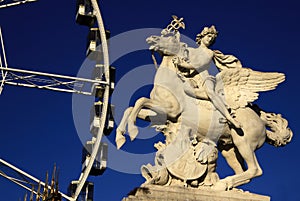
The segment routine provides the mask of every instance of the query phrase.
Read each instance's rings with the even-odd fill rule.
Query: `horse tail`
[[[267,130],[266,131],[267,139],[266,137],[266,142],[276,147],[283,146],[287,145],[291,140],[293,136],[293,132],[292,131],[288,126],[288,121],[279,114],[266,112],[264,111],[256,105],[252,105],[251,108],[255,110],[259,115],[262,120],[266,123]]]

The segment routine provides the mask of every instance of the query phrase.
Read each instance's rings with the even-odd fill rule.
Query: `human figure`
[[[197,35],[196,41],[199,46],[196,48],[187,47],[188,56],[184,58],[178,58],[174,59],[174,64],[181,68],[189,69],[191,73],[189,74],[195,75],[187,82],[193,87],[185,87],[185,92],[189,95],[201,99],[210,100],[216,108],[229,122],[237,128],[241,128],[242,126],[239,122],[232,117],[229,112],[224,101],[215,91],[215,87],[216,81],[214,76],[208,74],[208,70],[212,61],[214,56],[214,52],[209,48],[214,42],[217,36],[217,32],[214,26],[209,27],[211,28],[205,27],[201,33]]]

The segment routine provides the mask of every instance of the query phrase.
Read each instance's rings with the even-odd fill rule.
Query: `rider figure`
[[[179,56],[174,59],[174,63],[179,69],[179,75],[182,71],[185,73],[185,76],[180,75],[184,82],[184,89],[187,94],[193,97],[200,99],[206,100],[210,100],[215,107],[226,119],[219,119],[220,122],[227,122],[237,128],[241,128],[242,126],[239,122],[232,117],[229,112],[224,99],[217,93],[215,91],[216,80],[214,76],[208,74],[208,70],[210,67],[210,65],[214,58],[214,51],[208,48],[214,43],[217,36],[217,32],[214,26],[209,27],[205,27],[202,32],[197,35],[196,40],[198,47],[196,48],[187,47],[186,51],[188,52],[187,57]],[[215,137],[212,135],[207,135],[206,138],[201,141],[201,148],[197,154],[197,160],[202,163],[207,163],[209,156],[213,153],[212,151],[216,145],[216,142],[212,139]],[[180,70],[180,69],[184,68],[186,70]],[[183,71],[189,71],[188,73]]]
[[[210,100],[218,111],[226,118],[229,123],[233,125],[237,128],[241,128],[242,126],[239,122],[232,117],[229,112],[224,101],[224,99],[215,92],[215,77],[208,74],[208,70],[212,61],[214,56],[214,52],[209,48],[214,42],[217,36],[217,32],[214,26],[209,27],[205,27],[202,32],[197,35],[196,41],[199,46],[196,48],[187,47],[188,54],[188,58],[178,58],[173,62],[179,67],[189,69],[193,74],[197,74],[193,78],[189,79],[192,87],[185,87],[185,92],[189,95],[193,96],[200,99]]]

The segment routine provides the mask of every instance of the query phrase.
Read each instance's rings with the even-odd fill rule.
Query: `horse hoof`
[[[136,137],[138,133],[138,131],[137,127],[133,125],[134,126],[129,126],[128,124],[128,131],[131,141],[133,141]]]
[[[126,141],[126,139],[123,134],[126,132],[119,129],[117,129],[116,133],[116,137],[115,141],[116,143],[117,149],[119,149],[123,146]]]
[[[226,191],[227,189],[227,183],[222,181],[218,181],[216,184],[211,187],[213,190],[218,191]]]
[[[116,135],[119,136],[117,135],[121,136],[122,135],[123,136],[126,132],[126,130],[122,129],[119,128],[119,126],[116,130]]]

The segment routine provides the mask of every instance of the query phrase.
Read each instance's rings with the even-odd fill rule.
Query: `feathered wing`
[[[252,102],[258,99],[259,94],[257,93],[260,92],[267,91],[275,89],[277,85],[285,80],[285,76],[283,73],[271,72],[261,72],[252,70],[248,68],[235,68],[233,69],[225,69],[216,75],[216,81],[217,79],[216,91],[218,94],[222,89],[224,94],[226,103],[230,108],[235,109],[246,106],[247,104]]]

